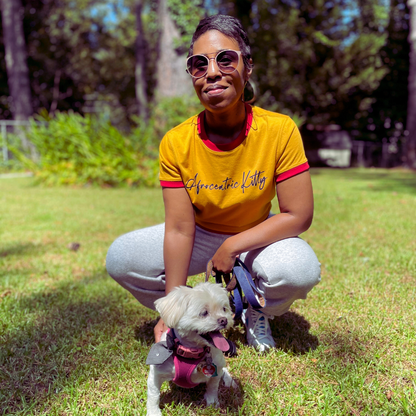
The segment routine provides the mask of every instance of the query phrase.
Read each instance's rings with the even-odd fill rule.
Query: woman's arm
[[[163,195],[165,210],[165,226],[164,249],[165,277],[165,294],[168,294],[174,287],[186,284],[189,266],[193,248],[195,232],[195,220],[193,207],[185,188],[163,188]],[[159,342],[161,334],[168,329],[161,318],[154,329],[155,341]]]
[[[228,238],[218,249],[212,260],[214,268],[220,271],[229,272],[232,268],[234,264],[236,256],[244,252],[269,245],[274,242],[287,238],[297,236],[308,229],[312,223],[313,213],[313,196],[312,185],[309,170],[277,184],[276,189],[280,210],[280,214],[275,215],[254,227],[245,231]]]
[[[193,248],[195,233],[195,220],[193,207],[185,188],[163,188],[163,195],[165,210],[165,226],[164,249],[164,256],[166,283],[165,292],[167,294],[171,291],[173,287],[186,284],[189,266]]]

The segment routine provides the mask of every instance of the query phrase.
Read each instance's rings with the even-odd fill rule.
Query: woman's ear
[[[249,66],[246,67],[245,81],[247,82],[249,79],[252,73],[253,67],[253,62],[251,58],[249,60]]]

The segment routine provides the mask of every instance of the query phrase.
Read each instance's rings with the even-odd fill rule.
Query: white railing
[[[7,137],[7,132],[8,134],[7,128],[9,127],[30,126],[31,122],[27,120],[0,120],[0,131],[2,138],[2,150],[3,160],[8,162],[9,158],[8,152]]]

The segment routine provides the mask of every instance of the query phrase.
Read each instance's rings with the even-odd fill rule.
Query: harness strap
[[[210,276],[215,276],[216,283],[219,284],[225,283],[225,287],[230,293],[230,297],[235,309],[235,319],[240,317],[244,308],[244,299],[255,309],[258,310],[264,307],[266,303],[264,298],[254,283],[251,275],[245,264],[238,258],[236,258],[232,273],[224,273],[213,270],[212,260],[208,261],[205,281],[208,281]]]

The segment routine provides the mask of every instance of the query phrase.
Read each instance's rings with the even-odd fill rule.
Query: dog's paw
[[[213,395],[205,393],[204,398],[206,400],[207,406],[210,406],[219,407],[220,405],[218,397],[218,395]]]
[[[236,389],[238,388],[238,384],[230,377],[231,378],[225,378],[223,379],[224,385],[225,387],[230,388]]]
[[[225,387],[230,388],[230,387],[234,388],[234,389],[238,387],[237,385],[226,368],[224,368],[224,372],[222,378],[223,382]]]
[[[161,410],[159,408],[155,408],[153,409],[147,409],[147,411],[146,416],[162,416]]]

